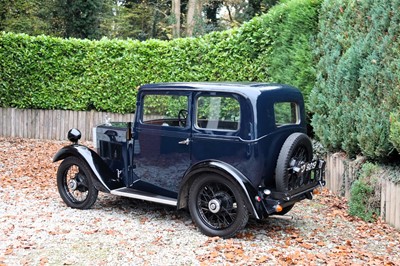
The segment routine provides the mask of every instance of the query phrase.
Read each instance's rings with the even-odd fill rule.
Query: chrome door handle
[[[179,141],[178,144],[185,145],[189,145],[190,141],[190,139],[188,138],[182,141]]]

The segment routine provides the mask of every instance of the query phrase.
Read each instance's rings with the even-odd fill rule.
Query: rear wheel
[[[94,204],[97,199],[98,195],[98,190],[93,186],[92,181],[92,173],[90,169],[85,162],[78,158],[74,157],[69,157],[64,159],[60,165],[57,172],[57,185],[60,195],[63,200],[69,207],[81,209],[88,209]]]
[[[293,167],[298,166],[305,162],[312,161],[312,145],[311,141],[307,135],[302,133],[293,133],[287,138],[282,147],[278,159],[276,169],[276,179],[275,177],[277,191],[282,192],[288,192],[297,188],[303,185],[306,180],[303,180],[303,175],[299,175],[292,170]]]
[[[193,220],[201,232],[208,236],[219,236],[225,238],[233,237],[236,233],[244,228],[247,223],[249,216],[248,212],[242,192],[240,188],[229,180],[219,175],[213,173],[199,176],[193,183],[190,189],[189,196],[189,209]]]

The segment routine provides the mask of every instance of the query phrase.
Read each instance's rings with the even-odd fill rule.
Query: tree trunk
[[[172,29],[173,38],[179,38],[180,36],[180,32],[181,24],[180,20],[181,10],[181,1],[179,0],[172,0],[172,16],[173,20]]]
[[[222,1],[218,0],[211,0],[213,1],[208,1],[208,4],[206,5],[205,6],[206,22],[209,27],[211,26],[213,30],[217,28],[218,26],[218,18],[217,18],[219,7],[223,4]]]
[[[202,13],[201,15],[202,9],[202,0],[190,0],[188,1],[187,10],[187,15],[186,32],[186,36],[188,37],[192,37],[195,31],[197,31],[195,32],[201,31],[201,25]]]

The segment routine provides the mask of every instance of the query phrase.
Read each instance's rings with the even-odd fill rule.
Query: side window
[[[165,126],[185,127],[187,123],[188,111],[188,97],[179,95],[166,95],[162,94],[158,95],[152,94],[148,94],[143,97],[143,102],[142,123],[147,124]]]
[[[300,122],[298,106],[296,103],[290,102],[282,102],[278,103],[275,103],[274,106],[275,122],[277,126],[280,126],[290,124],[297,124]]]
[[[196,125],[199,128],[203,129],[222,130],[235,131],[239,129],[240,125],[240,104],[235,98],[226,96],[201,96],[197,98]]]

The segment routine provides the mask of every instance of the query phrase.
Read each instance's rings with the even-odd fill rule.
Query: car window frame
[[[141,92],[140,101],[140,116],[138,120],[140,125],[140,126],[151,127],[159,129],[167,129],[186,130],[190,128],[191,128],[191,109],[192,96],[191,92],[186,91],[164,90],[159,90],[157,91],[145,91]],[[151,95],[174,96],[182,96],[187,97],[187,109],[186,109],[188,113],[186,121],[186,125],[185,127],[161,125],[146,123],[143,118],[144,118],[145,114],[145,100],[144,100],[147,95]]]
[[[278,101],[273,103],[273,110],[274,124],[276,128],[280,128],[286,126],[300,125],[301,124],[301,120],[300,107],[299,103],[295,101]],[[277,114],[275,106],[278,104],[286,104],[284,103],[293,104],[295,105],[296,118],[296,122],[287,123],[283,123],[281,124],[277,123],[277,118],[276,114]]]
[[[227,133],[232,134],[239,133],[241,130],[243,116],[242,118],[243,108],[240,97],[240,95],[235,93],[229,93],[223,92],[213,91],[211,92],[200,92],[195,95],[193,101],[193,126],[196,130],[204,132],[212,132]],[[231,98],[237,101],[237,102],[239,106],[239,111],[238,128],[235,130],[227,129],[209,128],[205,128],[198,126],[198,99],[201,97],[205,97],[203,96],[214,97],[224,97]]]

